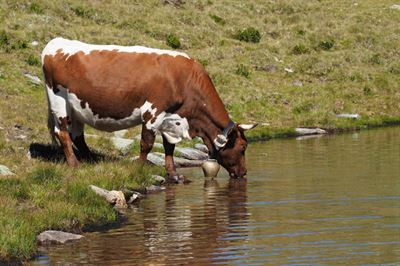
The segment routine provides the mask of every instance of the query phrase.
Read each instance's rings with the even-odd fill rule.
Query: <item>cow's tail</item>
[[[50,104],[49,102],[48,111],[48,119],[47,124],[50,136],[51,136],[52,145],[54,148],[58,146],[58,143],[55,134],[55,126],[56,126],[53,114],[52,113],[50,108]]]
[[[44,71],[44,66],[43,64],[42,68],[44,76],[45,84],[45,92],[47,97],[48,109],[47,128],[48,126],[49,133],[51,137],[52,144],[51,144],[54,148],[58,146],[58,143],[55,134],[55,130],[56,122],[52,113],[51,108],[50,101],[47,89],[47,86],[51,86],[50,82],[46,79],[45,70]]]

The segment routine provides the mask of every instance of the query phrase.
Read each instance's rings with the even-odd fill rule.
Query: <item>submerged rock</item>
[[[43,245],[48,244],[64,244],[67,242],[84,238],[84,236],[82,235],[75,234],[59,231],[52,230],[48,230],[41,233],[37,236],[37,241],[41,244]]]
[[[15,175],[8,167],[4,165],[0,165],[0,175],[6,176],[9,175]]]
[[[164,191],[166,188],[162,186],[150,185],[152,186],[146,187],[145,191],[147,192],[145,193],[152,193]]]
[[[300,135],[311,135],[322,134],[326,134],[327,132],[325,130],[318,128],[296,128],[295,131]]]

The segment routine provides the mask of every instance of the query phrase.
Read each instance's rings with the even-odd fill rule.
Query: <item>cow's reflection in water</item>
[[[144,214],[143,224],[145,245],[149,254],[142,257],[147,257],[147,262],[168,263],[183,263],[208,264],[223,261],[219,254],[233,245],[240,245],[241,238],[247,236],[247,227],[249,216],[246,205],[247,197],[247,179],[241,179],[221,180],[221,183],[214,179],[205,179],[204,184],[204,189],[191,194],[189,185],[183,189],[178,186],[169,187],[166,192],[165,209],[161,214],[158,210],[155,218],[154,213]]]

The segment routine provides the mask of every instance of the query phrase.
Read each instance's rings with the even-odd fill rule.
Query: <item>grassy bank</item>
[[[137,165],[127,160],[118,160],[118,162],[104,162],[93,165],[85,164],[79,169],[73,170],[61,164],[37,162],[25,172],[18,166],[17,175],[7,178],[0,178],[0,233],[0,260],[13,258],[24,259],[29,258],[36,250],[36,234],[48,229],[63,230],[74,232],[80,232],[91,228],[110,224],[118,221],[118,214],[105,200],[97,196],[89,188],[90,183],[108,189],[139,188],[151,184],[150,173],[157,174],[163,171],[158,168]]]
[[[400,123],[400,51],[400,11],[388,8],[394,3],[388,0],[338,1],[331,0],[309,1],[293,0],[281,1],[241,0],[219,1],[215,0],[177,1],[150,0],[136,1],[49,1],[3,0],[0,4],[0,163],[8,166],[16,175],[0,178],[0,258],[28,258],[35,250],[35,234],[46,228],[80,230],[86,226],[116,221],[116,213],[105,203],[93,196],[86,188],[89,183],[107,188],[136,187],[148,182],[149,171],[161,171],[153,168],[142,168],[124,160],[105,138],[89,139],[91,146],[101,153],[109,155],[108,159],[97,164],[85,164],[78,170],[67,169],[63,163],[48,161],[44,158],[28,159],[27,152],[35,144],[41,145],[49,143],[46,125],[47,105],[42,86],[31,83],[23,74],[28,73],[41,77],[40,52],[48,41],[58,36],[94,43],[109,43],[124,45],[140,45],[184,51],[202,63],[209,72],[216,87],[234,120],[240,122],[259,122],[267,124],[249,132],[252,139],[291,136],[295,127],[320,127],[333,131],[396,124]],[[336,118],[338,113],[357,113],[362,117],[358,120]],[[108,136],[88,128],[87,133]],[[118,158],[111,163],[110,158]]]

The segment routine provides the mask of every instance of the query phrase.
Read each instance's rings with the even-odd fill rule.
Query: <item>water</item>
[[[192,176],[193,184],[170,186],[166,192],[150,196],[141,202],[138,207],[128,213],[128,220],[122,227],[104,232],[86,234],[86,240],[41,250],[42,255],[31,263],[36,264],[154,265],[172,264],[215,265],[342,265],[379,264],[400,265],[400,128],[389,128],[350,134],[298,140],[276,140],[250,145],[247,155],[248,167],[248,180],[229,180],[224,170],[216,180],[203,178],[200,169],[185,169],[185,175]]]

